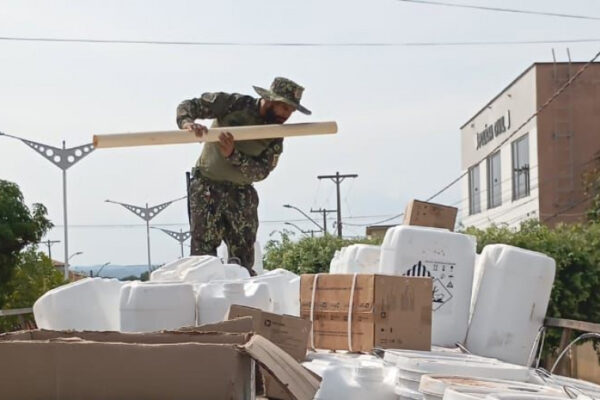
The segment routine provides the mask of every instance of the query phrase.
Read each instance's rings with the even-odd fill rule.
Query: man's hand
[[[201,138],[202,138],[202,136],[208,132],[208,130],[206,126],[199,124],[191,122],[187,122],[183,124],[183,129],[195,133],[196,137]]]
[[[234,139],[233,135],[229,132],[222,132],[219,136],[219,148],[222,155],[227,158],[228,157],[233,153],[234,149]]]

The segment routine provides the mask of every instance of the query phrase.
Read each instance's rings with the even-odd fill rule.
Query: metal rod
[[[68,248],[68,227],[67,204],[67,180],[66,169],[62,169],[63,181],[63,204],[64,226],[64,276],[65,280],[69,280],[69,271]],[[67,148],[64,139],[62,143],[63,150]]]
[[[151,259],[150,240],[150,234],[149,219],[146,219],[147,237],[147,242],[148,262],[148,269],[150,273],[152,271],[151,266]],[[148,203],[146,203],[146,209],[148,210],[149,208]]]

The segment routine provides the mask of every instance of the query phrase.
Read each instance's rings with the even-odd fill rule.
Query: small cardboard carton
[[[249,333],[197,332],[165,332],[140,334],[111,332],[62,332],[35,330],[0,335],[0,398],[15,400],[25,399],[64,400],[111,400],[134,399],[138,400],[171,399],[254,399],[254,362],[267,369],[288,391],[293,399],[313,399],[320,382],[290,356],[265,338]]]
[[[253,322],[253,331],[269,340],[295,359],[296,361],[301,362],[305,360],[311,323],[304,319],[287,315],[282,315],[265,312],[259,309],[240,305],[232,305],[229,310],[228,318],[231,319],[243,317],[251,317]],[[271,374],[261,368],[264,384],[264,389],[265,395],[269,398],[287,400],[291,398],[284,389]]]
[[[334,350],[344,350],[368,352],[375,347],[384,348],[396,348],[429,351],[431,347],[432,283],[431,278],[424,278],[363,274],[313,274],[301,276],[300,294],[301,306],[301,317],[313,321],[312,334],[309,343],[309,347]]]
[[[428,227],[443,228],[454,231],[458,209],[453,207],[416,200],[412,200],[407,206],[405,211],[404,224],[409,225],[423,226]]]

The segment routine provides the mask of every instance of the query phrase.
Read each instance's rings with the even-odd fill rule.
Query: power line
[[[27,42],[64,43],[144,45],[175,46],[231,47],[304,47],[308,48],[317,47],[337,47],[341,48],[364,47],[380,48],[391,47],[426,47],[449,46],[484,46],[551,44],[582,43],[595,43],[600,42],[600,38],[557,39],[501,41],[454,41],[410,42],[248,42],[226,41],[171,41],[149,40],[108,39],[67,38],[45,37],[27,37],[1,36],[0,41]]]
[[[483,157],[476,163],[474,165],[479,164],[487,159],[492,154],[496,152],[518,133],[543,110],[547,107],[583,73],[589,66],[593,64],[600,55],[599,51],[593,58],[584,65],[562,86],[541,106],[509,135]],[[437,197],[453,186],[468,174],[468,168],[455,179],[427,199],[426,201],[430,201]]]
[[[422,0],[397,0],[397,1],[421,4],[440,6],[473,9],[489,11],[535,15],[548,16],[554,17],[569,18],[591,20],[600,20],[600,17],[589,16],[559,13],[547,12],[541,11],[527,10],[504,8],[463,4],[450,3],[438,1]]]

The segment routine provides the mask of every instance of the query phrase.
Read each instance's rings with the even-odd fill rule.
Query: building
[[[597,165],[600,148],[600,63],[592,64],[561,94],[535,117],[528,122],[511,138],[512,133],[532,116],[586,63],[535,63],[528,68],[461,127],[461,167],[467,178],[462,180],[461,225],[466,226],[486,227],[493,223],[515,226],[528,219],[535,219],[549,225],[576,222],[583,219],[589,202],[585,195],[582,175]]]
[[[367,239],[372,239],[383,240],[388,229],[392,228],[393,227],[397,225],[372,225],[366,227],[366,235]]]

